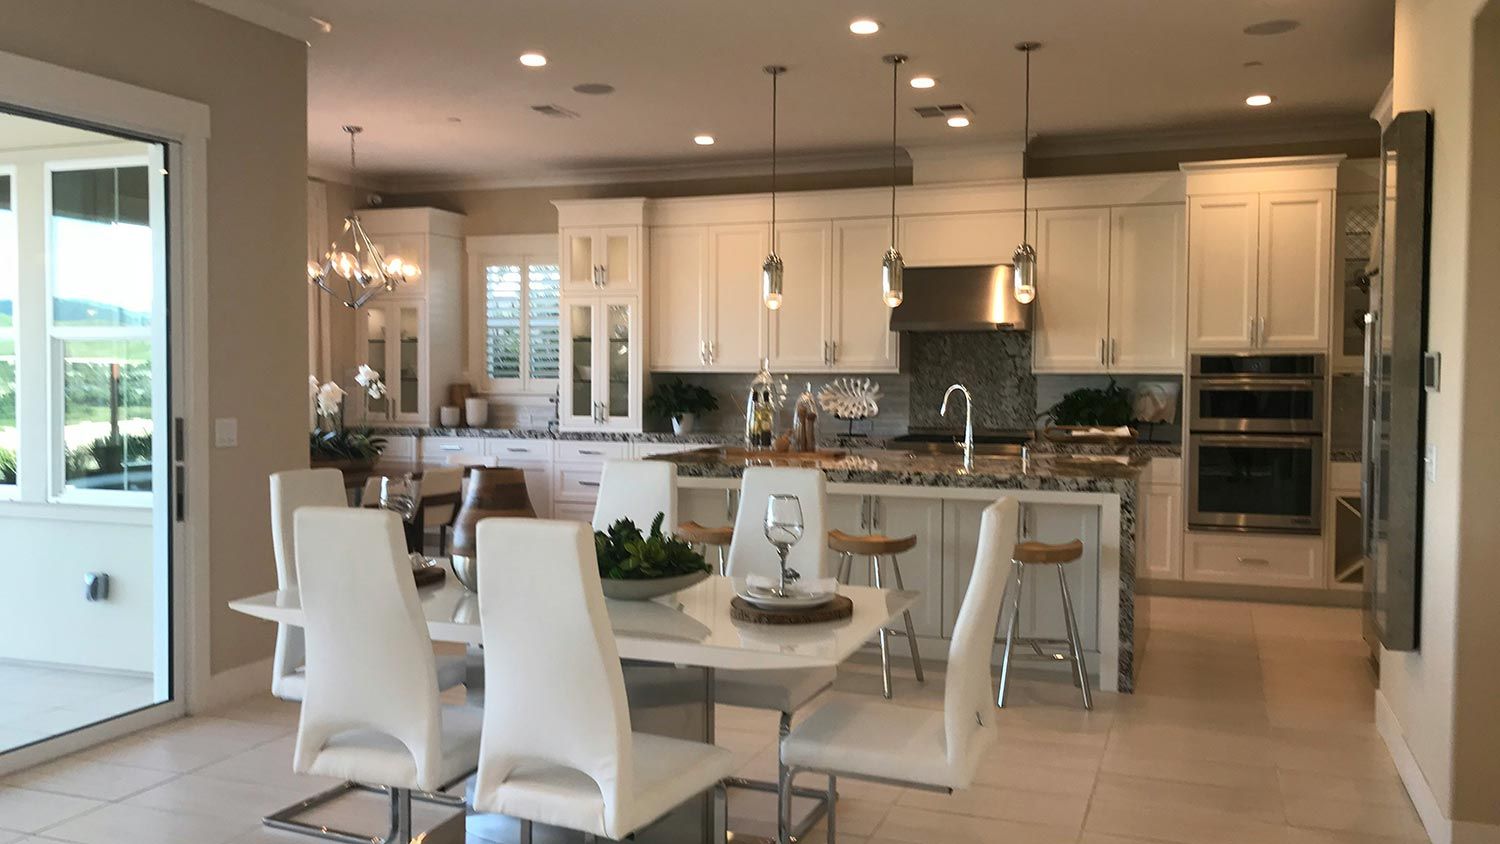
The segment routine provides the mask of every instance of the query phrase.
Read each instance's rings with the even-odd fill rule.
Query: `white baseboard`
[[[212,675],[191,702],[189,708],[190,714],[204,714],[261,694],[269,694],[272,671],[272,658],[267,658]]]
[[[1403,784],[1414,805],[1432,844],[1455,844],[1453,821],[1447,817],[1408,745],[1398,719],[1381,691],[1375,691],[1375,706],[1376,726],[1391,755]]]

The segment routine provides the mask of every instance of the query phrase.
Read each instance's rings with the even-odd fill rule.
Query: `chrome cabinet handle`
[[[829,361],[830,365],[835,364],[838,358],[838,354],[837,341],[828,341],[829,349]]]
[[[1110,364],[1118,364],[1118,355],[1117,340],[1114,338],[1110,338],[1109,342],[1110,356]]]
[[[594,456],[603,456],[603,452],[592,450],[581,449],[577,452],[581,455]]]
[[[1264,558],[1239,556],[1236,558],[1238,563],[1243,564],[1269,565],[1269,561]]]
[[[1264,316],[1258,317],[1257,330],[1257,345],[1264,345],[1266,333],[1265,330],[1265,320]]]
[[[441,445],[440,447],[441,451],[452,452],[462,451],[462,446],[458,445]]]
[[[703,365],[708,365],[708,345],[706,341],[700,341],[700,360]]]
[[[716,363],[717,355],[717,341],[710,341],[708,345],[709,363],[712,364]]]
[[[1256,338],[1256,320],[1254,316],[1250,316],[1247,321],[1249,338],[1250,345],[1253,347],[1257,345]]]
[[[1102,336],[1099,340],[1099,363],[1102,365],[1106,364],[1106,340]]]
[[[529,449],[516,447],[508,447],[507,450],[512,453],[525,453],[529,452]]]
[[[585,487],[589,487],[596,488],[600,486],[600,482],[596,481],[578,481],[579,485]]]

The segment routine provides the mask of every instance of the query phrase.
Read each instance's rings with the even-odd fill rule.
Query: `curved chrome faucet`
[[[965,472],[971,471],[973,467],[973,452],[974,448],[972,418],[972,396],[969,390],[961,384],[955,383],[949,387],[945,393],[940,410],[940,415],[946,417],[950,397],[956,390],[962,394],[966,402],[966,413],[964,439],[962,444],[963,456],[963,468]]]

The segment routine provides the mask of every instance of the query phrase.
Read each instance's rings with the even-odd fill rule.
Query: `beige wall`
[[[238,418],[239,447],[211,451],[210,559],[196,562],[208,566],[211,608],[210,665],[217,673],[270,655],[272,627],[228,611],[226,601],[275,586],[265,478],[272,471],[307,464],[305,417],[306,342],[305,289],[297,282],[305,258],[306,54],[305,45],[186,0],[11,0],[5,4],[0,39],[1,50],[200,102],[211,108],[212,137],[209,145],[208,274],[201,282],[208,289],[210,400],[211,416]],[[191,435],[208,438],[207,425]]]
[[[1443,355],[1443,388],[1428,399],[1427,440],[1438,447],[1437,480],[1425,492],[1420,652],[1384,654],[1381,666],[1381,692],[1398,721],[1402,735],[1445,816],[1460,823],[1453,840],[1482,840],[1464,834],[1500,836],[1500,723],[1495,716],[1500,700],[1500,614],[1494,607],[1500,589],[1500,567],[1495,563],[1500,533],[1494,502],[1500,498],[1500,454],[1493,446],[1495,396],[1500,394],[1500,347],[1493,342],[1493,318],[1500,310],[1500,289],[1493,283],[1494,267],[1500,264],[1500,241],[1483,233],[1500,229],[1500,27],[1500,3],[1492,2],[1476,51],[1475,16],[1485,0],[1397,0],[1393,94],[1395,111],[1429,109],[1434,115],[1429,327],[1430,347]],[[1490,825],[1488,833],[1466,824]]]

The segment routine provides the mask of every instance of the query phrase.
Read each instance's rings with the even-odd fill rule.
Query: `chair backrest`
[[[485,671],[492,692],[486,695],[479,767],[474,796],[475,809],[485,811],[487,796],[503,785],[517,766],[538,762],[577,770],[595,781],[604,800],[600,826],[613,838],[632,831],[617,826],[630,810],[621,803],[632,794],[632,737],[623,674],[601,587],[591,530],[581,522],[491,517],[478,525],[478,563],[487,573],[480,579],[479,600]]]
[[[294,538],[293,515],[297,509],[310,506],[325,507],[344,507],[347,502],[342,471],[331,468],[290,470],[270,475],[271,520],[278,589],[287,589],[297,586]],[[273,659],[272,691],[275,696],[286,699],[300,699],[300,691],[295,691],[286,678],[295,675],[305,662],[305,641],[303,628],[277,624],[277,635]]]
[[[664,514],[662,530],[668,534],[678,524],[676,465],[663,461],[637,461],[611,460],[604,464],[592,525],[595,531],[605,530],[618,519],[629,518],[645,534],[658,513]]]
[[[420,489],[423,498],[440,495],[456,495],[462,492],[463,466],[448,466],[427,469],[423,472]],[[456,514],[458,507],[457,503],[424,507],[424,527],[431,528],[450,524]]]
[[[950,768],[972,774],[974,763],[971,739],[977,731],[994,729],[996,708],[993,701],[989,665],[1009,563],[1012,557],[1018,529],[1019,509],[1016,499],[1005,497],[991,504],[982,512],[975,563],[955,625],[950,648],[944,700],[946,753]]]
[[[413,578],[399,518],[392,512],[366,509],[313,507],[300,509],[295,516],[296,556],[307,643],[306,694],[301,711],[295,754],[296,769],[303,772],[332,737],[348,730],[369,730],[400,742],[413,757],[417,774],[415,787],[431,791],[441,786],[441,721],[434,654]]]
[[[804,523],[804,532],[801,540],[789,552],[787,564],[805,578],[826,577],[828,556],[826,533],[827,497],[825,475],[818,469],[777,467],[750,467],[743,474],[733,536],[728,554],[727,573],[734,578],[753,574],[775,578],[780,573],[776,549],[767,540],[764,532],[767,501],[771,494],[789,494],[799,497]]]

